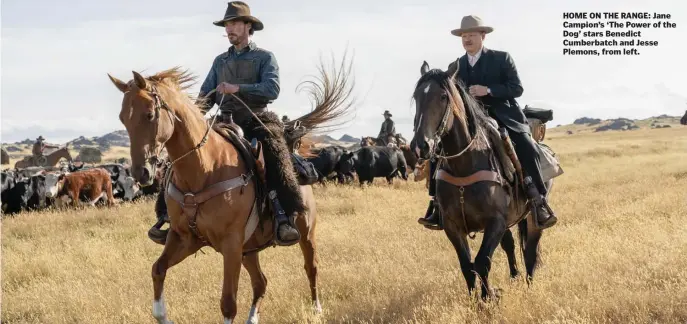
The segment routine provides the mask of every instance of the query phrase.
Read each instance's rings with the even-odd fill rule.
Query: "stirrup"
[[[293,228],[297,234],[297,238],[293,239],[294,240],[285,241],[280,239],[279,234],[280,223],[276,220],[276,216],[275,218],[274,225],[274,241],[276,245],[283,246],[290,246],[295,244],[299,242],[301,238],[301,235],[296,226],[292,226],[290,221],[285,222],[282,224],[289,226]]]
[[[538,206],[534,201],[530,200],[531,207],[531,213],[533,217],[534,223],[537,229],[541,230],[549,228],[553,226],[557,223],[557,218],[544,197],[541,197],[541,206]],[[540,223],[539,218],[539,210],[538,212],[539,207],[544,208],[549,213],[549,217],[546,224]]]
[[[161,245],[165,245],[166,244],[166,240],[169,230],[169,229],[162,230],[158,228],[154,226],[149,229],[148,234],[149,239],[156,243]]]

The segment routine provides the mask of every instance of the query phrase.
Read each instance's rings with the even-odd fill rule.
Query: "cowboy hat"
[[[385,116],[393,117],[391,116],[393,116],[388,110],[384,110],[386,111],[382,114]]]
[[[241,20],[252,23],[253,30],[258,31],[263,29],[264,27],[263,23],[257,18],[251,15],[249,6],[245,2],[241,1],[231,1],[233,2],[228,2],[228,6],[226,10],[225,14],[222,20],[214,21],[213,24],[220,27],[224,27],[226,22],[234,20]]]
[[[470,15],[462,17],[461,24],[460,28],[452,30],[451,33],[456,36],[461,36],[462,33],[471,32],[481,32],[490,33],[494,30],[492,27],[484,25],[483,21],[480,17],[473,15]]]
[[[46,139],[42,137],[42,135],[38,137],[37,140],[44,140]]]

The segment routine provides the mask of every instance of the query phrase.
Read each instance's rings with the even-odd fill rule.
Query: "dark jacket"
[[[480,57],[474,67],[469,66],[467,54],[458,59],[459,64],[458,79],[461,80],[466,89],[473,85],[482,85],[488,87],[492,93],[485,96],[476,98],[488,111],[490,116],[511,130],[520,133],[529,133],[530,129],[525,116],[515,99],[522,95],[523,89],[518,73],[513,60],[508,52],[489,49],[484,47]],[[449,69],[455,68],[455,61],[449,65]]]

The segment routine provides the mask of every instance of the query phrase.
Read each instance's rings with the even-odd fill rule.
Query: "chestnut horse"
[[[33,155],[27,156],[22,160],[15,162],[15,169],[24,168],[32,166],[46,166],[53,167],[63,158],[70,162],[73,161],[68,149],[68,145],[58,149],[45,156],[46,160],[46,163],[42,165],[38,164]]]
[[[142,185],[151,184],[155,171],[150,159],[156,160],[159,150],[166,148],[170,162],[165,182],[170,229],[162,253],[152,267],[152,276],[154,292],[153,315],[159,323],[171,323],[167,317],[163,291],[164,281],[168,270],[204,246],[209,246],[222,255],[224,268],[221,308],[225,323],[232,323],[237,313],[237,294],[241,264],[245,267],[250,276],[253,290],[253,297],[248,323],[258,323],[261,302],[266,291],[266,278],[260,267],[258,252],[267,247],[274,246],[272,218],[261,207],[266,202],[256,200],[262,190],[250,177],[262,176],[260,165],[262,155],[255,161],[242,158],[241,149],[235,145],[229,130],[205,120],[199,108],[185,91],[196,78],[176,67],[145,78],[134,70],[132,80],[127,83],[108,75],[111,81],[124,95],[119,116],[129,135],[131,143],[132,176]],[[312,94],[316,100],[316,109],[296,120],[308,131],[318,128],[319,124],[340,115],[340,109],[347,109],[352,105],[344,105],[348,95],[346,70],[330,76],[321,68],[323,84],[315,86]],[[312,186],[305,185],[300,187],[308,209],[307,213],[298,215],[295,222],[301,235],[300,245],[305,261],[305,269],[310,285],[312,302],[316,312],[322,312],[317,290],[317,260],[315,240],[316,210]],[[173,198],[169,191],[176,188],[183,197],[183,205]],[[290,146],[297,139],[286,136]]]
[[[494,121],[460,83],[455,83],[458,65],[454,71],[430,70],[427,63],[423,62],[413,96],[416,106],[414,121],[414,136],[411,144],[421,158],[425,159],[433,155],[440,161],[436,175],[436,201],[444,222],[444,231],[457,253],[461,269],[470,293],[475,289],[476,276],[481,280],[481,297],[485,300],[489,297],[498,297],[488,280],[493,254],[500,243],[507,255],[512,277],[519,275],[515,265],[514,242],[510,229],[515,223],[519,225],[520,243],[527,272],[527,283],[531,283],[538,260],[538,246],[542,231],[534,223],[533,217],[526,217],[531,214],[528,201],[517,172],[503,163],[506,159],[510,162],[497,131]],[[477,231],[484,231],[482,243],[473,263],[466,236]],[[434,150],[439,140],[443,146],[440,154]],[[553,178],[544,183],[549,188],[553,185]]]

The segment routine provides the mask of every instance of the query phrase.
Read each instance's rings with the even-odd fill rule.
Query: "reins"
[[[220,106],[221,108],[226,94],[223,93],[219,102],[217,111],[212,116],[212,121],[208,124],[204,135],[197,145],[187,152],[174,160],[165,162],[165,167],[170,167],[183,158],[198,150],[206,144],[208,139],[209,133],[216,121],[217,117],[221,112]],[[152,86],[152,90],[150,91],[155,101],[155,105],[156,115],[159,116],[160,109],[164,109],[168,112],[172,126],[174,123],[172,117],[179,121],[181,121],[172,111],[166,103],[162,99],[154,86]],[[257,116],[244,101],[234,94],[232,93],[231,95],[242,104],[242,108],[247,109],[254,118],[274,137],[274,134],[267,127]],[[161,153],[164,148],[166,143],[169,139],[165,140],[160,146],[160,150],[148,159],[153,159],[157,162]],[[214,89],[203,97],[206,98],[218,90]]]

